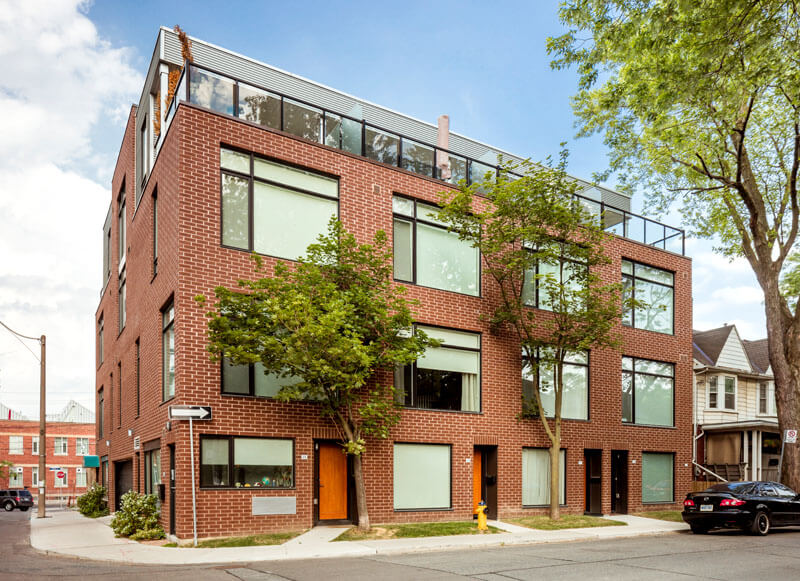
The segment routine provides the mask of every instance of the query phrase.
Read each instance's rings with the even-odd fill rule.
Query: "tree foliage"
[[[495,282],[499,299],[488,317],[493,328],[498,331],[505,327],[513,332],[532,371],[546,367],[553,369],[555,400],[552,418],[544,414],[540,389],[533,389],[534,401],[523,402],[521,416],[537,415],[550,441],[551,491],[550,515],[559,518],[559,453],[561,441],[561,412],[564,387],[563,377],[564,363],[569,353],[604,347],[616,348],[620,342],[615,330],[621,315],[621,283],[605,284],[597,272],[610,262],[602,249],[608,235],[600,227],[600,217],[590,214],[575,195],[577,184],[565,173],[567,153],[563,153],[557,167],[536,165],[526,161],[519,165],[504,163],[498,176],[487,175],[484,181],[443,194],[444,207],[440,215],[460,237],[479,249],[484,260],[484,270]],[[539,309],[531,308],[537,294]],[[475,196],[482,191],[486,201]]]
[[[681,204],[684,221],[695,234],[716,240],[717,250],[728,256],[744,256],[749,262],[764,292],[770,359],[775,377],[780,425],[795,428],[800,417],[800,400],[797,388],[800,371],[800,314],[798,310],[796,260],[787,261],[796,250],[798,223],[797,178],[800,157],[800,23],[797,3],[791,0],[707,0],[701,3],[678,0],[572,0],[562,3],[560,15],[569,30],[561,36],[547,41],[556,69],[577,64],[580,81],[574,104],[583,136],[601,131],[611,151],[610,169],[619,175],[625,188],[640,187],[648,193],[648,206],[664,212],[674,201]],[[800,452],[792,450],[785,464],[784,477],[790,485],[800,486]],[[781,275],[790,273],[781,293]]]
[[[376,374],[414,361],[430,342],[423,333],[410,334],[415,302],[405,299],[404,289],[393,282],[392,254],[385,233],[378,231],[371,244],[360,244],[336,219],[332,219],[327,234],[309,247],[305,256],[293,264],[277,263],[271,276],[256,255],[256,279],[240,280],[237,289],[215,288],[216,306],[209,314],[209,350],[217,357],[224,357],[234,364],[263,363],[265,373],[272,373],[289,380],[276,395],[279,400],[312,402],[339,428],[344,452],[353,456],[360,528],[369,528],[361,459],[368,437],[386,438],[399,417],[393,386],[380,381]]]

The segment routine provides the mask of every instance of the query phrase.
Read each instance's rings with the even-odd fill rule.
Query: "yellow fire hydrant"
[[[483,531],[488,530],[487,521],[487,516],[486,512],[487,510],[487,506],[485,501],[481,500],[478,504],[477,510],[478,520],[478,530]]]

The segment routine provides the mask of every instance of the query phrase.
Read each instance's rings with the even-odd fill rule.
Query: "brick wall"
[[[206,316],[193,297],[199,294],[212,296],[215,285],[230,285],[253,272],[249,253],[220,246],[220,144],[340,176],[340,220],[360,241],[368,241],[378,229],[392,233],[392,193],[398,193],[435,203],[444,184],[356,156],[181,104],[134,215],[134,128],[129,120],[112,186],[112,215],[117,216],[116,195],[124,177],[128,180],[128,325],[116,338],[117,260],[113,251],[112,277],[97,309],[105,314],[106,354],[97,374],[97,388],[103,387],[106,401],[104,436],[98,443],[98,452],[113,461],[142,460],[134,451],[129,429],[144,442],[161,439],[163,482],[167,482],[169,459],[167,444],[176,445],[176,532],[179,537],[191,536],[191,488],[187,422],[166,423],[169,403],[213,406],[214,420],[195,423],[195,451],[201,434],[271,436],[295,439],[295,489],[284,491],[249,489],[197,490],[198,536],[207,537],[309,527],[313,522],[314,472],[314,440],[330,432],[331,423],[320,419],[315,405],[221,395],[219,364],[210,363],[206,348]],[[472,466],[468,461],[476,444],[498,445],[498,510],[500,517],[540,513],[545,510],[521,508],[521,448],[548,446],[548,440],[537,419],[517,421],[521,391],[519,346],[509,333],[492,334],[480,315],[490,313],[498,299],[487,276],[483,277],[481,298],[409,285],[409,297],[420,299],[417,321],[481,333],[481,414],[405,409],[389,441],[369,441],[364,463],[371,522],[451,520],[472,518]],[[606,249],[613,262],[599,270],[607,281],[619,281],[622,257],[675,272],[675,336],[620,326],[625,355],[675,363],[675,428],[658,428],[621,424],[621,354],[610,350],[591,351],[589,421],[563,421],[563,444],[567,451],[567,512],[584,512],[584,449],[603,450],[603,512],[610,512],[610,451],[629,450],[629,512],[641,509],[641,452],[675,452],[675,501],[680,501],[691,480],[691,261],[686,258],[616,237]],[[452,447],[452,511],[395,512],[393,508],[393,442],[449,443]],[[176,397],[166,404],[161,397],[161,308],[173,296],[176,310]],[[252,496],[282,496],[297,496],[296,515],[252,516]],[[152,191],[158,189],[159,225],[158,275],[152,276]],[[141,344],[140,415],[135,414],[135,340]],[[111,398],[119,398],[119,363],[122,367],[121,419]],[[134,466],[134,487],[142,489],[141,466]],[[162,509],[162,523],[168,528],[169,498]],[[265,256],[264,262],[269,270],[276,260]],[[112,248],[116,248],[116,222],[112,234]]]

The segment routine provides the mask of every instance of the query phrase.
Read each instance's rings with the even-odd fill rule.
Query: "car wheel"
[[[22,512],[27,511],[30,507],[25,506],[23,507],[19,507]]]
[[[750,532],[755,535],[763,536],[768,534],[771,525],[769,517],[767,513],[759,510],[756,514],[750,528]]]
[[[4,510],[8,511],[12,511],[14,509],[14,505],[13,502],[9,501],[7,501],[3,506]]]
[[[707,525],[696,524],[694,523],[689,525],[691,530],[694,534],[707,534],[711,527]]]

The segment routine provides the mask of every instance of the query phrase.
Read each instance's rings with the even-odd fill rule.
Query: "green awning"
[[[93,455],[87,455],[83,457],[83,466],[93,468],[99,468],[100,465],[99,460],[99,456]]]

